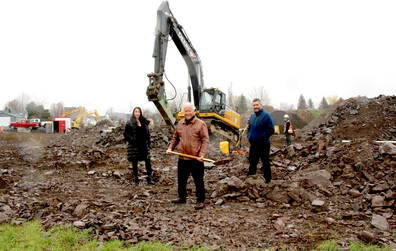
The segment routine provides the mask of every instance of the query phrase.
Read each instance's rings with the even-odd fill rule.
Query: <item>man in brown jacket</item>
[[[179,204],[186,202],[187,193],[186,191],[187,181],[191,172],[196,188],[197,202],[194,209],[200,209],[204,208],[205,195],[204,180],[204,168],[203,159],[207,152],[209,144],[209,136],[206,124],[200,119],[195,116],[195,109],[194,105],[190,103],[185,103],[183,111],[184,109],[185,118],[178,123],[172,140],[167,150],[168,155],[177,145],[177,152],[200,157],[198,160],[188,158],[180,156],[178,162],[178,192],[179,198],[171,202]]]

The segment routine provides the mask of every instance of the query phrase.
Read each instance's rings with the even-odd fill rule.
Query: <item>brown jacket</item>
[[[176,126],[176,129],[172,140],[168,148],[168,149],[173,150],[177,145],[177,151],[180,153],[188,154],[190,155],[204,157],[207,153],[208,148],[209,144],[209,136],[207,127],[204,121],[195,117],[187,126],[185,119],[181,120]],[[190,158],[180,157],[182,159],[188,159]]]

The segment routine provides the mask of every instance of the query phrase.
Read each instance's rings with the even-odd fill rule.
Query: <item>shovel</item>
[[[226,159],[218,161],[213,160],[205,158],[203,158],[203,161],[209,162],[215,165],[220,165],[225,164],[233,160],[231,159]],[[191,155],[180,153],[172,151],[169,152],[172,154],[177,155],[190,158],[199,160],[199,157]]]

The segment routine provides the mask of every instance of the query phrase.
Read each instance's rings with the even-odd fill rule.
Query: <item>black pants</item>
[[[270,158],[270,143],[260,142],[256,142],[258,143],[251,143],[251,144],[249,152],[249,163],[250,161],[249,171],[248,175],[252,175],[256,174],[258,162],[260,158],[262,162],[262,166],[261,169],[264,173],[264,177],[267,182],[271,181],[271,177]]]
[[[292,134],[287,133],[286,136],[286,140],[287,146],[290,146],[291,144],[291,138]]]
[[[197,204],[205,201],[204,175],[204,163],[197,160],[187,160],[179,159],[178,164],[178,194],[180,198],[185,199],[187,196],[186,188],[188,179],[191,172],[196,188]]]
[[[151,175],[152,173],[151,163],[150,158],[148,158],[143,161],[145,161],[145,165],[147,172],[148,175]],[[133,173],[134,177],[138,177],[138,160],[133,160],[132,163]]]

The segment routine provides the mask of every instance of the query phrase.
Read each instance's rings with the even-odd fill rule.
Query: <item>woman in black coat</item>
[[[148,184],[154,184],[152,177],[152,170],[150,160],[150,152],[151,146],[149,126],[149,121],[143,117],[142,111],[140,107],[135,107],[132,115],[130,120],[126,124],[124,134],[125,139],[128,143],[128,153],[127,158],[132,164],[135,185],[139,185],[138,170],[138,161],[145,161],[145,164],[148,176],[147,178]]]

